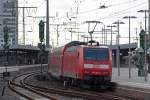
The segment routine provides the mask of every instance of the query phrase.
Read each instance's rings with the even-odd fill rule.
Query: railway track
[[[19,75],[15,77],[10,81],[9,82],[9,86],[11,90],[17,93],[21,96],[29,100],[41,99],[44,100],[61,100],[61,97],[59,96],[63,96],[65,98],[69,97],[70,98],[78,98],[80,100],[139,100],[137,99],[133,99],[133,98],[129,96],[127,97],[120,95],[119,95],[114,92],[108,92],[104,93],[91,91],[78,89],[71,89],[55,88],[47,88],[39,86],[34,84],[34,85],[27,82],[26,80],[32,76],[33,76],[39,73],[30,72],[25,74]]]
[[[120,100],[144,100],[140,98],[141,99],[136,99],[138,98],[133,96],[129,94],[128,93],[127,91],[125,95],[125,92],[124,94],[120,94],[120,92],[113,91],[113,92],[105,90],[99,92],[95,90],[94,91],[92,90],[93,91],[89,90],[82,90],[85,92],[90,94],[101,95],[105,96],[108,97],[106,96],[113,97],[119,97],[115,99]],[[111,99],[110,98],[110,100],[111,100]],[[112,100],[113,100],[113,99],[112,98]]]
[[[150,90],[146,89],[148,90],[136,87],[123,86],[119,85],[117,88],[116,93],[119,93],[119,95],[126,94],[126,96],[127,96],[134,98],[138,98],[135,100],[150,100]]]
[[[35,90],[31,88],[29,88],[22,84],[21,80],[30,75],[34,75],[36,73],[30,72],[32,73],[28,73],[20,75],[19,75],[15,77],[10,81],[9,80],[9,84],[8,84],[10,89],[18,94],[23,97],[29,100],[34,100],[38,99],[45,100],[59,100],[57,98],[51,95],[46,95],[45,93],[38,91]]]
[[[27,83],[25,80],[29,77],[31,76],[28,76],[22,80],[22,84],[23,84],[29,87],[29,88],[33,88],[35,90],[47,93],[58,94],[60,95],[73,97],[78,98],[82,98],[88,100],[131,100],[131,99],[119,96],[117,96],[105,93],[99,93],[88,91],[89,92],[85,91],[80,92],[82,91],[72,90],[61,89],[51,88],[46,88],[31,84]]]

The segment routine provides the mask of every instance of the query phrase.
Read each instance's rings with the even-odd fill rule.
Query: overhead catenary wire
[[[111,18],[122,15],[128,13],[130,13],[128,12],[132,9],[134,9],[141,6],[145,6],[146,5],[144,1],[143,3],[137,5],[130,8],[125,9],[117,12],[113,14],[109,14],[108,16],[103,17],[99,19],[95,19],[98,20],[99,20]],[[122,18],[121,16],[120,18]]]
[[[122,10],[113,14],[109,14],[112,16],[108,17],[110,16],[107,16],[100,19],[105,19],[116,16],[126,13],[128,12],[123,12],[129,10],[135,7],[135,6],[133,7],[128,9]],[[111,7],[115,6],[120,5],[131,3],[131,2],[128,1],[124,2],[118,3],[111,5]],[[98,9],[92,9],[88,11],[83,12],[84,13],[85,13],[88,12],[86,13],[91,12],[97,10],[101,10],[97,8]],[[61,16],[63,17],[59,17],[59,19],[62,19],[67,17],[65,16]],[[138,6],[142,6],[141,5],[147,3],[145,2],[141,4],[140,2],[140,5],[137,5]],[[44,0],[42,4],[41,2],[41,4],[38,8],[46,1]],[[133,0],[132,2],[138,1],[140,0]],[[82,14],[83,13],[81,12],[78,14]]]
[[[130,8],[123,10],[120,11],[115,13],[110,16],[107,16],[100,19],[107,19],[108,18],[117,16],[122,14],[129,13],[127,11],[134,8],[142,5],[146,3],[147,2],[145,2],[141,4],[141,2],[139,6],[139,4]],[[118,5],[125,3],[127,3],[128,5],[129,1],[128,2],[126,1],[127,2],[123,2],[116,4],[114,4],[115,6]],[[91,9],[93,10],[89,10],[88,12],[96,10],[99,10],[97,9]],[[66,18],[66,16],[64,17],[59,17],[59,19],[64,18]],[[140,0],[133,0],[133,2],[138,1]],[[81,14],[80,12],[79,14]],[[124,12],[125,11],[127,12]]]
[[[107,5],[111,7],[123,5],[127,4],[137,2],[135,1],[140,1],[138,0],[132,0],[132,2],[131,1],[127,1],[113,4],[111,5]],[[97,10],[101,10],[97,8],[94,9],[92,9],[87,11],[79,12],[79,14],[87,13],[92,12]],[[40,3],[41,4],[37,7],[40,8],[45,2],[45,0],[42,1],[44,2]],[[62,19],[67,17],[65,16],[61,16],[63,17],[59,17],[59,19]],[[121,12],[125,11],[123,10],[124,11],[119,11]],[[129,8],[128,10],[130,10]],[[115,13],[117,14],[117,12]],[[144,3],[145,3],[145,2],[144,1]],[[118,11],[118,13],[119,13],[119,12]],[[117,16],[118,15],[116,15],[116,16]]]
[[[135,3],[135,1],[141,1],[139,0],[133,0],[132,2],[128,1],[116,4],[108,5],[109,9],[110,8],[118,6],[121,6],[127,4]],[[95,9],[91,9],[86,11],[79,12],[79,14],[83,14],[95,11],[100,10],[102,9],[97,8],[93,8]],[[147,3],[145,0],[144,3]],[[140,2],[140,4],[141,4],[141,3]],[[103,8],[103,10],[104,10],[104,9]]]
[[[126,13],[129,13],[129,10],[131,10],[131,9],[137,9],[137,7],[139,7],[139,6],[142,8],[143,8],[143,5],[145,7],[146,4],[145,4],[145,2],[141,4],[138,4],[139,5],[133,6],[133,7],[119,11],[115,13],[112,13],[106,16],[97,19],[93,19],[93,20],[104,20],[104,19],[110,19],[110,18],[114,18],[115,17],[115,18],[122,18],[122,16],[121,15],[127,14]],[[82,24],[82,21],[81,24]],[[118,17],[117,17],[118,16]],[[119,16],[120,16],[120,17]],[[138,18],[139,19],[139,18]]]
[[[144,6],[147,5],[147,2],[145,1],[141,3],[126,9],[118,11],[114,13],[110,13],[108,16],[105,16],[99,19],[95,19],[97,20],[106,19],[114,17],[127,13],[131,10],[136,8],[139,9],[136,7],[140,7],[144,5]],[[101,10],[103,9],[101,9],[96,8],[83,12],[79,12],[78,15],[84,14],[97,11],[97,10]],[[67,17],[66,16],[63,16],[59,17],[59,19],[63,19]],[[124,3],[122,2],[123,3],[114,4],[114,5],[118,5]],[[133,0],[133,2],[138,1],[140,0]],[[77,13],[73,13],[72,16],[73,16]],[[126,2],[127,4],[132,2]],[[99,14],[103,14],[105,13],[101,13]],[[112,8],[113,6],[113,5],[111,6]],[[110,8],[105,8],[108,9]],[[104,8],[103,11],[104,10],[105,10]],[[82,24],[81,22],[80,24]]]
[[[129,12],[129,10],[135,9],[139,9],[138,8],[146,5],[148,3],[141,1],[144,2],[137,5],[133,6],[130,8],[122,10],[115,12],[109,14],[111,15],[105,16],[104,17],[97,19],[99,20],[112,18],[116,17],[115,18],[117,17],[117,19],[119,15],[120,16]],[[111,10],[111,7],[124,5],[127,4],[132,3],[128,1],[124,1],[126,2],[121,2],[110,5],[107,5],[110,7]],[[94,9],[88,10],[87,12],[83,12],[83,15],[84,14],[91,12],[91,13],[97,11],[101,9],[96,8]],[[39,3],[41,4],[38,5],[39,10],[41,7],[45,2],[45,0],[40,0],[43,1]],[[62,20],[63,20],[63,18],[67,19],[66,16],[60,16],[59,19]],[[132,0],[133,4],[134,3],[137,1],[140,1],[138,0]],[[77,14],[81,15],[82,13],[82,12],[80,12]],[[103,12],[99,12],[101,14],[105,14]],[[74,13],[73,12],[72,16],[75,14],[77,13]],[[100,10],[104,10],[106,9],[102,9]],[[79,24],[82,25],[82,23]],[[108,9],[109,9],[109,8],[105,8]]]
[[[147,6],[146,2],[141,3],[139,4],[126,9],[118,11],[119,12],[112,13],[108,15],[101,18],[95,19],[92,20],[101,20],[113,18],[115,17],[116,19],[116,15],[117,16],[120,16],[124,14],[129,13],[131,9],[137,9],[137,7],[139,7],[143,8],[144,5],[144,8],[146,4]],[[117,17],[118,18],[123,18],[121,17]],[[101,14],[102,14],[102,13],[101,12]]]
[[[38,8],[40,8],[45,2],[46,4],[46,0],[42,0],[44,1],[40,3],[37,7]]]

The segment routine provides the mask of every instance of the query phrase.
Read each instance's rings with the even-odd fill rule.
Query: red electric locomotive
[[[111,50],[106,46],[96,46],[90,45],[90,46],[85,43],[77,41],[76,41],[69,43],[62,47],[56,48],[49,54],[49,73],[53,76],[57,78],[62,79],[69,82],[76,83],[81,82],[101,84],[112,81],[111,80],[112,72],[112,57]]]

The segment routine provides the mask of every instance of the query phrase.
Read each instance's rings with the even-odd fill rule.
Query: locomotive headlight
[[[84,64],[84,68],[93,68],[93,64]]]
[[[106,65],[102,64],[101,66],[100,64],[100,68],[104,68],[105,69],[109,68],[109,65]]]

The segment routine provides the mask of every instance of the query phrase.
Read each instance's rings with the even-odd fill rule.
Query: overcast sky
[[[125,24],[120,26],[121,43],[127,43],[128,39],[122,37],[128,37],[128,20],[126,19],[122,19],[122,17],[127,16],[131,16],[133,15],[137,17],[137,19],[132,19],[131,22],[131,37],[135,37],[136,35],[136,27],[137,29],[138,34],[140,30],[140,24],[144,29],[144,15],[143,13],[139,13],[136,11],[143,9],[147,9],[148,7],[148,0],[49,0],[50,2],[50,16],[54,16],[58,18],[52,19],[50,21],[51,24],[61,24],[64,22],[69,22],[71,17],[77,17],[77,19],[72,19],[73,23],[76,20],[79,24],[80,25],[75,27],[80,28],[78,31],[83,32],[87,32],[87,24],[82,23],[88,20],[95,20],[103,22],[106,26],[108,25],[112,25],[112,23],[118,20],[125,22]],[[46,12],[45,10],[46,8],[46,0],[19,0],[19,6],[32,6],[37,7],[39,8],[30,10],[26,10],[26,40],[29,44],[34,43],[35,45],[38,41],[38,29],[37,31],[38,26],[39,18],[34,19],[36,18],[27,17],[28,16],[45,16]],[[66,28],[70,28],[72,26],[60,26],[59,29],[60,32],[59,43],[61,45],[70,41],[70,34]],[[54,26],[50,26],[50,34],[51,40],[55,41],[54,42],[54,47],[56,44],[56,27]],[[19,10],[19,15],[20,17],[19,22],[20,28],[20,34],[22,30],[21,28],[22,20],[22,10]],[[103,9],[99,9],[100,5],[101,7],[103,5],[108,6],[108,8]],[[77,40],[77,35],[75,32],[73,35],[73,40]],[[102,25],[98,25],[96,29],[97,31],[102,29],[99,29],[103,26]],[[135,40],[131,38],[131,42],[135,42]],[[88,33],[81,33],[79,34],[84,34],[88,35]],[[115,35],[114,35],[113,36],[114,41],[116,37]],[[32,37],[34,37],[34,39],[31,43]],[[68,15],[69,19],[68,17],[67,19],[67,13],[68,11]],[[21,33],[20,35],[20,41],[21,39]],[[101,35],[95,35],[98,37]],[[81,37],[80,40],[84,40]],[[29,32],[29,31],[33,31],[34,32]],[[78,6],[78,10],[77,12],[77,8]],[[113,29],[116,30],[116,28]],[[110,38],[109,35],[108,38]],[[65,42],[64,40],[65,37]]]

